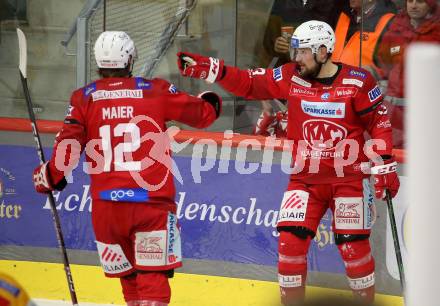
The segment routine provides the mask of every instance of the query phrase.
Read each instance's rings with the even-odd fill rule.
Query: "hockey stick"
[[[399,271],[400,282],[402,287],[402,290],[405,290],[406,286],[404,271],[403,263],[400,246],[395,217],[394,213],[393,206],[392,198],[389,191],[387,189],[386,192],[386,197],[385,197],[387,204],[389,215],[390,223],[393,239],[396,257]]]
[[[17,27],[17,33],[19,45],[19,70],[24,93],[35,142],[38,155],[40,160],[40,164],[44,164],[45,159],[40,137],[36,123],[35,115],[33,110],[33,106],[29,92],[27,81],[27,49],[26,38],[23,32]],[[75,291],[69,263],[59,218],[56,208],[55,201],[52,193],[48,193],[48,197],[56,233],[59,247],[62,252],[63,262],[72,302],[73,305],[78,305],[78,303]]]

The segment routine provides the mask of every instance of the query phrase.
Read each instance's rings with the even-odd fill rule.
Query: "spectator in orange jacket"
[[[360,65],[374,73],[377,69],[376,49],[384,32],[392,19],[397,8],[393,2],[386,0],[350,0],[350,8],[349,12],[342,12],[339,17],[335,30],[336,40],[335,48],[333,52],[332,59],[334,61],[356,66]],[[362,31],[362,49],[360,49],[361,26],[363,24]],[[361,17],[362,10],[363,12],[363,22]]]
[[[402,147],[404,143],[403,134],[403,111],[405,103],[404,68],[404,57],[407,46],[414,42],[429,42],[440,43],[440,8],[435,0],[406,0],[406,9],[396,16],[389,28],[384,34],[378,53],[379,64],[383,72],[383,77],[388,80],[388,85],[385,99],[389,104],[388,110],[392,112],[391,117],[391,121],[394,131],[394,143],[395,147]]]

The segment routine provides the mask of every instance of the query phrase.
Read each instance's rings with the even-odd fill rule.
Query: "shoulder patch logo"
[[[83,92],[84,96],[89,96],[92,92],[96,91],[96,83],[92,83],[92,84],[87,85],[89,86],[84,87]]]
[[[274,69],[273,70],[273,79],[277,82],[283,79],[282,71],[282,67],[278,67]]]
[[[366,78],[366,73],[361,71],[352,69],[352,70],[349,71],[349,75],[351,76],[363,78]]]
[[[151,89],[152,85],[151,82],[149,82],[144,79],[140,77],[136,77],[135,79],[136,85],[136,89]]]
[[[176,94],[178,91],[174,84],[170,84],[169,88],[168,89],[169,92],[173,94]]]
[[[378,98],[382,96],[382,94],[380,88],[376,85],[373,89],[368,92],[368,96],[371,103],[375,102]]]

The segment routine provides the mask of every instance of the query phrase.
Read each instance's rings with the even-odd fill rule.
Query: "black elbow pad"
[[[197,96],[200,98],[211,104],[214,107],[216,114],[217,119],[220,115],[222,110],[222,101],[221,97],[214,92],[208,91],[206,91],[201,93]]]

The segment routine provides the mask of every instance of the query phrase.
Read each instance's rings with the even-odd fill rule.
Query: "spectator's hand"
[[[177,53],[178,61],[178,66],[181,74],[184,76],[203,79],[209,83],[213,83],[217,81],[222,78],[223,74],[224,65],[224,61],[219,59],[210,57],[206,57],[201,55],[184,52]]]
[[[397,164],[392,157],[391,159],[384,160],[384,164],[375,166],[371,168],[371,173],[374,177],[375,196],[379,199],[384,199],[386,196],[386,190],[389,191],[392,198],[395,197],[399,189],[400,185],[399,179],[396,170]]]
[[[65,178],[63,177],[55,184],[52,183],[51,174],[50,176],[48,162],[46,162],[35,169],[33,173],[33,179],[35,190],[40,193],[49,193],[54,190],[62,190],[66,186],[67,182]]]
[[[290,52],[289,51],[289,44],[287,40],[284,37],[280,36],[275,40],[274,49],[277,53],[282,53],[282,54]]]

